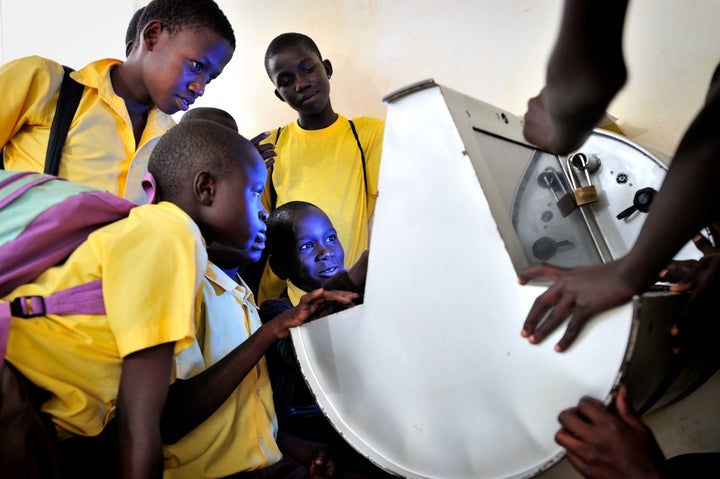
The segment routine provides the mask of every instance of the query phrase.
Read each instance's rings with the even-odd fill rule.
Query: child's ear
[[[212,204],[217,191],[217,183],[215,177],[210,173],[205,171],[201,171],[194,176],[193,189],[195,196],[200,203],[208,206]]]
[[[275,255],[269,255],[268,259],[268,263],[273,273],[281,279],[284,280],[288,279],[288,275],[285,266],[281,260]]]
[[[143,44],[148,51],[152,51],[157,43],[161,32],[163,28],[161,22],[158,20],[150,20],[143,29],[141,37]]]
[[[275,89],[274,92],[275,96],[283,102],[285,102],[284,98],[282,97],[277,89]]]
[[[329,79],[331,78],[333,71],[332,65],[330,61],[331,60],[326,59],[322,61],[322,63],[325,69],[328,80]]]

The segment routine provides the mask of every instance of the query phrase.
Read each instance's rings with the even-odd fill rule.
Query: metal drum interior
[[[550,192],[537,185],[538,167],[542,172],[550,160],[523,142],[520,120],[506,112],[428,81],[388,97],[385,137],[364,304],[291,331],[297,354],[307,381],[328,418],[353,447],[381,467],[399,476],[413,478],[531,478],[563,458],[563,451],[554,441],[559,411],[574,404],[585,394],[610,399],[620,378],[629,371],[634,350],[661,357],[665,346],[652,335],[667,325],[678,296],[661,293],[645,296],[605,313],[590,323],[574,346],[561,355],[552,350],[562,331],[533,347],[519,334],[530,305],[546,286],[519,286],[516,271],[533,261],[527,247],[544,235],[560,238],[573,232],[573,252],[584,252],[581,261],[598,262],[601,254],[619,255],[637,232],[628,228],[609,233],[601,252],[581,229],[585,219],[568,220],[557,212],[551,233],[544,233],[536,216],[556,204]],[[643,402],[655,397],[657,383],[646,374],[644,384],[634,388]],[[599,138],[598,144],[590,143],[592,152],[609,159],[604,145],[625,140]],[[602,189],[600,207],[615,213],[615,202]],[[604,233],[603,220],[595,220],[601,225],[593,234]],[[623,209],[628,198],[617,194]],[[653,312],[652,317],[640,317],[640,311]],[[652,333],[647,321],[658,322]],[[663,171],[652,179],[659,185]]]

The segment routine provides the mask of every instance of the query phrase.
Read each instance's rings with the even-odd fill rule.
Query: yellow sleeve
[[[34,160],[32,165],[13,165],[13,157],[6,158],[6,168],[42,171],[50,126],[56,105],[56,101],[51,101],[57,94],[63,75],[62,65],[41,57],[34,56],[14,60],[0,67],[0,88],[3,104],[0,110],[0,147],[5,146],[21,129],[30,127],[42,131],[42,136],[35,145],[24,144],[26,148],[32,147],[38,151],[31,155]]]
[[[180,211],[163,211],[162,204],[138,207],[134,210],[122,231],[109,231],[113,238],[104,238],[105,248],[102,253],[103,275],[103,292],[108,321],[115,337],[121,358],[133,352],[168,342],[176,342],[176,354],[193,342],[201,293],[200,285],[207,262],[205,247],[198,230],[190,218]]]

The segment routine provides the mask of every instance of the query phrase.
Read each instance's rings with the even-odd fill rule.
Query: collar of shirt
[[[205,273],[205,277],[214,284],[225,291],[236,294],[245,302],[250,302],[254,304],[254,300],[253,295],[250,289],[240,276],[236,274],[235,279],[231,278],[218,266],[208,261],[208,266]]]
[[[71,73],[71,77],[83,85],[96,89],[101,99],[112,107],[118,115],[129,120],[126,106],[123,98],[116,94],[113,88],[110,74],[112,69],[122,64],[121,60],[108,58],[95,61],[90,63],[81,69]],[[146,130],[151,129],[148,133],[150,137],[154,137],[165,132],[175,125],[173,118],[169,115],[163,113],[154,106],[149,110]]]

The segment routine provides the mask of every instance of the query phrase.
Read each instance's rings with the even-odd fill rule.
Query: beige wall
[[[297,1],[217,0],[235,27],[238,44],[237,52],[223,74],[196,105],[223,107],[235,116],[243,133],[250,136],[293,120],[295,114],[273,96],[273,88],[262,68],[265,45],[278,33],[297,30],[314,37],[325,57],[333,62],[335,73],[331,81],[333,104],[337,111],[351,117],[363,114],[384,117],[383,96],[407,84],[427,78],[520,115],[524,113],[526,101],[542,87],[545,63],[556,34],[562,0],[329,0]],[[636,0],[632,2],[626,27],[625,48],[631,76],[628,85],[609,108],[630,137],[644,145],[670,154],[701,103],[712,72],[720,57],[717,29],[720,24],[720,2],[709,0]],[[28,54],[41,54],[78,67],[94,59],[107,56],[122,57],[124,31],[131,14],[145,0],[0,0],[0,63]]]

